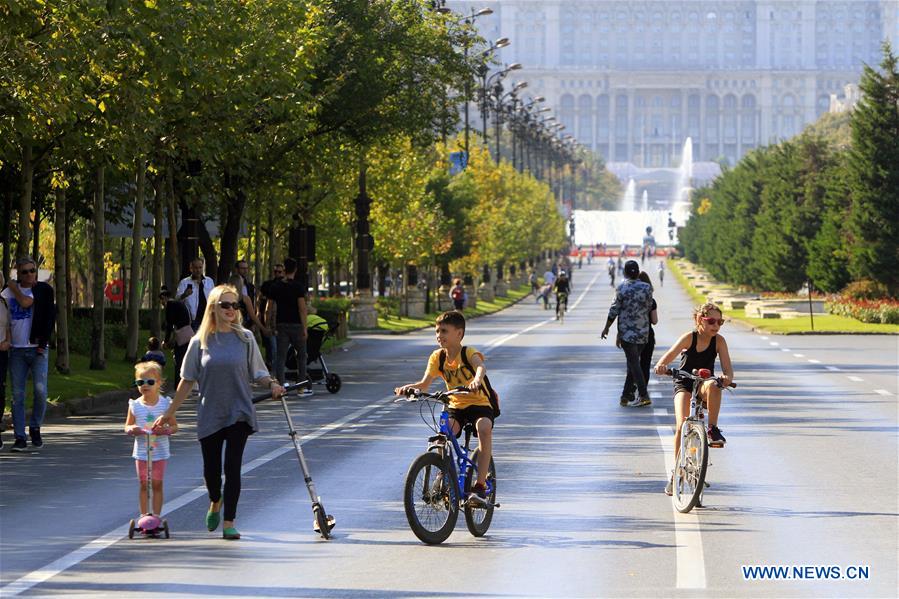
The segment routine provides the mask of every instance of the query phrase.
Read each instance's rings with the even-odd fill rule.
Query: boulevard
[[[641,597],[745,597],[896,596],[898,551],[897,337],[892,335],[768,336],[729,322],[721,331],[730,348],[738,388],[725,396],[719,423],[728,441],[726,448],[712,450],[705,507],[679,515],[662,491],[672,462],[673,409],[670,379],[652,378],[650,408],[618,407],[625,359],[612,340],[598,338],[613,296],[603,264],[575,269],[569,313],[562,325],[530,297],[500,313],[469,321],[464,343],[485,351],[488,373],[503,402],[494,437],[500,507],[485,538],[472,538],[461,521],[444,545],[430,547],[417,542],[403,513],[402,490],[407,467],[425,448],[429,433],[415,405],[393,403],[392,387],[418,379],[435,344],[431,329],[402,336],[363,334],[325,359],[345,383],[335,396],[316,386],[314,397],[288,400],[318,491],[337,524],[328,542],[312,531],[312,513],[279,404],[258,405],[262,430],[248,442],[237,522],[244,538],[229,543],[202,525],[207,505],[192,401],[182,409],[167,471],[165,515],[173,532],[170,540],[128,540],[126,523],[138,511],[131,439],[122,433],[125,413],[44,424],[45,446],[38,454],[0,454],[0,591],[1,596],[180,597],[438,597],[442,596]],[[653,277],[659,310],[655,359],[692,325],[690,300],[673,279],[658,287],[652,259],[643,266]],[[868,568],[865,579],[745,580],[743,567],[771,565]]]

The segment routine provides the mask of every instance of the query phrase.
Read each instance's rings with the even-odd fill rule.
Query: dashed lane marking
[[[837,367],[833,366],[826,366],[825,368],[830,371],[840,371],[841,369]]]
[[[874,392],[884,396],[891,396],[892,394],[891,392],[885,389],[875,389]]]
[[[847,377],[850,381],[855,382],[863,382],[864,379],[861,378],[856,376],[851,376],[851,375]]]

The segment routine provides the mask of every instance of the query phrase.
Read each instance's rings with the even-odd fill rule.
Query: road
[[[729,444],[712,454],[705,508],[678,515],[662,492],[671,459],[672,410],[670,379],[651,382],[652,407],[619,408],[624,357],[612,342],[598,339],[612,294],[601,264],[574,271],[573,308],[562,325],[528,299],[503,312],[471,321],[465,342],[486,351],[489,374],[504,403],[494,438],[501,507],[486,538],[471,537],[462,522],[444,545],[429,548],[416,541],[405,520],[401,494],[406,467],[426,446],[427,431],[414,405],[392,404],[392,386],[417,379],[434,344],[430,330],[403,336],[362,335],[348,351],[332,354],[329,364],[346,382],[337,396],[320,389],[311,398],[291,401],[311,470],[328,511],[338,518],[332,541],[318,539],[282,413],[276,403],[259,406],[263,431],[249,440],[237,524],[244,538],[230,543],[205,530],[201,464],[190,409],[184,409],[166,477],[167,515],[174,537],[169,540],[127,540],[126,524],[136,510],[136,485],[129,441],[120,431],[124,416],[80,418],[45,427],[45,447],[39,454],[0,454],[0,586],[1,596],[218,596],[373,597],[476,596],[755,597],[896,596],[899,547],[897,469],[897,368],[899,349],[896,336],[765,336],[729,323],[721,330],[731,349],[739,389],[726,397],[720,422]],[[671,280],[655,292],[660,308],[657,355],[691,326],[689,298]],[[867,578],[830,580],[802,570],[805,580],[745,580],[743,567],[766,566],[813,566],[867,567]]]

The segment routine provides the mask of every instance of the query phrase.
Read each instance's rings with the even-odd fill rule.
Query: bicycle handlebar
[[[431,393],[417,389],[411,389],[407,390],[404,396],[395,400],[395,402],[413,402],[423,400],[432,400],[439,401],[445,404],[449,403],[449,398],[453,395],[470,393],[470,390],[464,387],[456,387],[455,389],[444,391],[439,391],[436,393]]]
[[[302,386],[308,384],[308,380],[298,382],[284,386],[284,396],[296,390]],[[270,390],[268,393],[252,397],[252,403],[255,404],[266,400],[272,398],[272,393]]]
[[[694,369],[692,373],[681,369],[669,368],[665,374],[669,376],[687,378],[701,382],[708,381],[715,381],[718,386],[722,388],[721,377],[706,377],[700,376],[700,369]],[[736,388],[738,384],[731,382],[727,387]]]

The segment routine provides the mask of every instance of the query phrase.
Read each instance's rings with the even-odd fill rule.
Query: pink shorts
[[[152,470],[152,481],[162,481],[164,477],[167,461],[168,460],[154,460]],[[147,464],[146,460],[135,460],[135,464],[138,477],[140,481],[145,481],[147,477]]]

